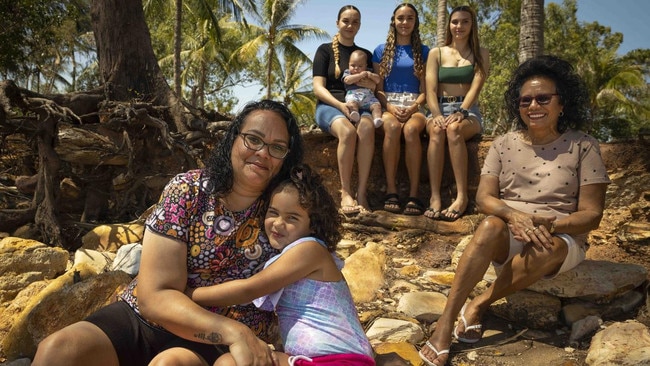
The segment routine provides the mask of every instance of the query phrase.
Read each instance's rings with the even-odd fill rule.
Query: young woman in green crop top
[[[426,72],[426,100],[431,113],[427,120],[426,130],[429,137],[429,144],[427,150],[427,161],[431,191],[429,206],[424,215],[429,218],[437,220],[454,221],[463,215],[469,204],[468,185],[468,154],[465,141],[482,132],[481,117],[478,107],[478,96],[488,74],[489,66],[489,54],[487,49],[479,47],[478,30],[475,11],[467,6],[461,6],[453,9],[450,14],[446,32],[445,46],[432,49],[427,59]],[[441,187],[446,141],[448,145],[450,160],[453,169],[456,186],[456,196],[446,209],[442,209]]]

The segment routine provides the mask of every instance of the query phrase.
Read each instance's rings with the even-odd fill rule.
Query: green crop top
[[[438,78],[438,83],[452,83],[471,84],[475,73],[473,64],[459,67],[439,67]],[[438,59],[442,60],[441,51],[439,47],[440,58]]]

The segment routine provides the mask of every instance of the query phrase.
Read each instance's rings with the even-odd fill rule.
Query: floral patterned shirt
[[[212,192],[208,178],[203,170],[194,170],[176,175],[165,188],[157,205],[146,221],[146,227],[152,231],[187,244],[187,286],[193,288],[213,285],[231,280],[247,278],[258,272],[269,258],[278,253],[270,244],[262,229],[264,203],[259,198],[248,209],[238,212],[232,212],[225,208],[217,197]],[[277,327],[276,318],[272,312],[262,311],[250,304],[225,307],[206,307],[211,311],[239,321],[248,325],[261,339],[272,343],[276,338]],[[125,301],[139,314],[137,302],[137,277],[121,295],[121,300]]]

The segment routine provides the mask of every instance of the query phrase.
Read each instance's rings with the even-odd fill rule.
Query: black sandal
[[[394,193],[390,193],[386,195],[384,203],[384,207],[383,207],[385,211],[393,213],[400,213],[401,210],[400,205],[399,198],[398,194]]]
[[[407,199],[407,203],[405,206],[403,213],[404,215],[417,216],[421,215],[424,213],[425,209],[423,203],[416,197],[408,197]]]

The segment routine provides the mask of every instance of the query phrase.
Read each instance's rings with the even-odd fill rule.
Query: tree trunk
[[[181,49],[182,27],[182,0],[176,0],[176,18],[174,36],[175,43],[174,44],[174,86],[177,97],[182,98],[181,89]]]
[[[171,90],[160,69],[152,47],[149,29],[146,24],[141,0],[93,0],[91,10],[92,24],[97,47],[100,73],[107,87],[107,95],[110,100],[125,101],[137,99],[159,105],[169,106],[174,119],[175,129],[179,132],[186,132],[187,128],[183,115],[184,109],[180,101]]]
[[[441,47],[445,45],[446,28],[447,22],[446,23],[447,11],[447,0],[439,0],[437,10],[437,47]]]
[[[519,64],[536,56],[543,54],[544,50],[544,36],[543,32],[544,20],[544,0],[523,0],[521,4],[521,11],[519,47],[518,54]]]

